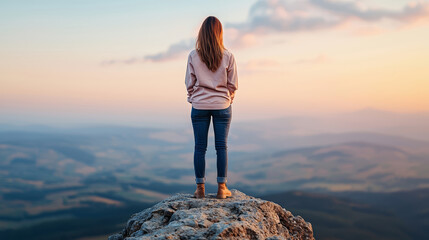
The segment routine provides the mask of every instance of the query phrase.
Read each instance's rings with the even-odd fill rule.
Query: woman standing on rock
[[[232,109],[231,105],[233,101],[235,93],[238,87],[238,81],[237,70],[234,55],[223,46],[223,32],[221,22],[215,17],[209,16],[203,22],[199,32],[195,47],[196,48],[189,53],[185,80],[188,96],[187,101],[192,104],[191,117],[193,127],[195,144],[194,155],[194,166],[197,188],[194,194],[196,198],[205,198],[205,157],[207,148],[208,132],[212,116],[215,139],[215,145],[217,157],[217,175],[218,189],[217,198],[222,199],[231,196],[231,192],[226,188],[227,176],[228,157],[227,150],[227,140],[232,114]]]

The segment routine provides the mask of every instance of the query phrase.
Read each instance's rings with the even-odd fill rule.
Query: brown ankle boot
[[[231,196],[232,194],[228,189],[226,185],[226,183],[218,183],[218,189],[217,198],[220,199],[224,199],[228,196]]]
[[[198,183],[197,186],[197,188],[194,194],[194,197],[197,198],[204,198],[205,196],[205,184],[203,183]]]

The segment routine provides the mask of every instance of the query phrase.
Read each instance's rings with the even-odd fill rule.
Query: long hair
[[[213,73],[219,68],[223,56],[223,52],[225,48],[223,44],[223,35],[222,24],[217,18],[213,16],[208,16],[201,25],[195,47],[201,59]]]

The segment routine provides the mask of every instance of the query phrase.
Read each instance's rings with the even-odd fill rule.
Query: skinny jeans
[[[191,118],[193,127],[195,144],[194,155],[194,166],[196,183],[205,183],[206,179],[205,174],[205,169],[206,163],[205,158],[207,149],[208,135],[211,119],[213,119],[213,123],[215,142],[215,146],[217,158],[217,183],[226,183],[227,181],[228,153],[227,155],[227,141],[232,115],[232,108],[230,104],[229,108],[216,110],[203,110],[192,107],[191,114]]]

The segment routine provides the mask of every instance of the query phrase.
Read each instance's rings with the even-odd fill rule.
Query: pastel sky
[[[239,86],[233,106],[235,118],[243,121],[299,114],[307,115],[354,111],[364,108],[373,108],[398,112],[414,112],[429,111],[429,1],[392,0],[263,0],[257,1],[239,0],[193,1],[155,0],[90,0],[51,0],[5,1],[0,2],[0,123],[41,123],[57,125],[88,123],[112,123],[138,125],[165,124],[188,121],[191,105],[186,102],[185,77],[187,55],[193,47],[200,24],[209,14],[218,17],[224,26],[225,46],[235,54],[238,70]]]

